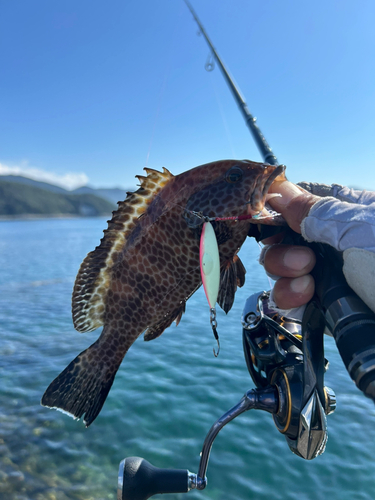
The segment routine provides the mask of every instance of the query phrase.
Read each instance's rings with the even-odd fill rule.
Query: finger
[[[284,277],[293,278],[305,275],[311,272],[315,265],[316,261],[315,255],[311,248],[307,247],[289,245],[277,244],[269,247],[264,257],[264,265],[265,269],[269,274]]]
[[[301,228],[300,228],[302,221],[308,214],[311,208],[320,198],[308,192],[288,181],[281,182],[274,182],[270,188],[269,193],[278,193],[282,196],[269,199],[269,203],[274,210],[281,213],[283,217],[291,228],[296,232],[301,233]]]
[[[275,302],[279,309],[290,309],[298,307],[307,303],[314,296],[315,285],[313,277],[308,274],[297,278],[281,278],[275,283],[273,291],[274,302]]]

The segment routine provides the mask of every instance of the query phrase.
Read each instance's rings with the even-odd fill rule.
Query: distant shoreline
[[[45,219],[84,219],[95,218],[112,217],[112,214],[102,214],[98,215],[86,216],[70,214],[19,214],[15,215],[0,215],[0,222],[14,221],[19,220],[27,220],[29,221]]]

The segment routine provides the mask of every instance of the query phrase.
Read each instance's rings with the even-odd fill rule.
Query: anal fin
[[[170,314],[167,315],[158,323],[149,327],[146,331],[144,335],[144,340],[149,341],[154,339],[158,337],[163,333],[165,329],[169,327],[174,320],[176,322],[176,326],[178,325],[184,312],[186,308],[186,302],[184,301],[179,307]]]

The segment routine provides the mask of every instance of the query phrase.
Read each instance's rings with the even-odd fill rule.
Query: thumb
[[[288,181],[284,181],[280,182],[273,182],[269,191],[271,193],[277,193],[282,196],[270,198],[269,203],[272,208],[281,214],[291,228],[296,232],[301,233],[301,224],[303,220],[308,214],[311,208],[320,198],[310,193]]]

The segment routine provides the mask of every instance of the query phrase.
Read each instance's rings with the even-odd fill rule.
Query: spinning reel
[[[243,347],[248,370],[257,388],[262,389],[273,386],[277,392],[278,407],[273,416],[276,427],[285,437],[292,452],[309,461],[324,452],[327,436],[326,416],[332,413],[336,407],[336,399],[333,390],[324,386],[324,374],[328,367],[328,361],[324,358],[323,343],[323,330],[319,324],[305,324],[303,336],[301,322],[280,316],[268,308],[269,292],[251,295],[246,303],[242,319],[243,329]],[[310,317],[303,322],[312,322]]]

